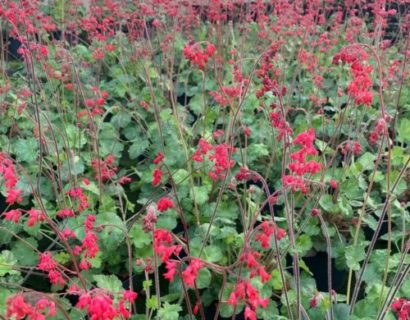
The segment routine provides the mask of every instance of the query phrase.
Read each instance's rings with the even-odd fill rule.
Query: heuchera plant
[[[1,0],[0,23],[2,30],[0,62],[0,319],[70,319],[158,319],[165,320],[190,319],[304,319],[355,320],[410,319],[409,201],[410,89],[410,6],[407,0],[336,1],[240,0],[184,1],[178,0],[53,0]]]

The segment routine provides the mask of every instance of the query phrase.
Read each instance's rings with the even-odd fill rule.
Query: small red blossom
[[[157,204],[157,208],[159,212],[163,212],[174,207],[174,204],[172,200],[166,197],[162,197],[164,198],[159,199]]]
[[[15,224],[19,223],[22,213],[20,209],[13,209],[4,213],[4,216],[5,220],[11,221],[15,223]]]
[[[40,257],[39,262],[37,266],[38,269],[42,271],[48,272],[48,276],[51,283],[54,284],[58,284],[64,287],[65,281],[60,271],[57,270],[57,264],[52,257],[51,252],[45,252],[40,255]]]
[[[75,215],[74,211],[72,209],[68,208],[66,208],[59,210],[57,213],[57,217],[62,218],[74,217]]]
[[[152,185],[155,186],[159,185],[161,183],[162,175],[162,170],[159,168],[155,168],[153,172],[153,176]]]
[[[201,49],[199,45],[200,44],[186,44],[183,50],[183,54],[186,59],[187,59],[194,65],[203,70],[208,62],[209,58],[213,56],[215,52],[215,47],[213,44],[209,43],[205,49]]]
[[[157,164],[156,165],[160,163],[165,157],[164,153],[163,152],[159,152],[153,161],[153,164]]]
[[[42,211],[32,208],[27,212],[29,217],[29,218],[27,221],[27,226],[32,227],[37,223],[40,223],[44,221],[45,219],[45,215]]]
[[[151,232],[153,231],[156,223],[158,219],[156,213],[155,209],[153,206],[149,206],[147,210],[147,213],[143,220],[143,229],[146,233]]]
[[[115,160],[113,155],[109,155],[105,160],[101,160],[95,159],[91,161],[91,164],[96,173],[95,178],[98,182],[101,179],[102,182],[106,182],[110,180],[115,176],[117,171],[118,171],[118,167],[114,166],[114,162]]]
[[[160,257],[162,262],[168,261],[173,254],[177,256],[182,249],[182,245],[173,245],[173,239],[172,234],[168,230],[162,229],[156,229],[154,232],[154,242],[153,244],[154,248],[154,252]]]
[[[166,268],[167,272],[163,274],[164,278],[170,281],[170,282],[174,281],[174,278],[177,272],[178,261],[177,263],[177,261],[169,260],[170,261],[166,261]]]
[[[77,211],[80,212],[84,211],[85,209],[89,207],[88,199],[86,195],[84,193],[82,188],[78,187],[79,188],[74,188],[70,189],[67,193],[71,198],[76,199],[78,200],[78,204]]]
[[[337,181],[332,178],[332,179],[329,180],[329,184],[333,189],[337,189],[338,188],[338,184]]]
[[[195,258],[191,260],[191,261],[187,268],[182,272],[182,278],[185,284],[189,287],[195,286],[194,285],[194,284],[198,275],[199,270],[202,269],[202,268],[204,264],[202,260]]]
[[[131,178],[127,176],[123,176],[119,178],[118,183],[122,185],[125,185],[133,181],[132,178]]]

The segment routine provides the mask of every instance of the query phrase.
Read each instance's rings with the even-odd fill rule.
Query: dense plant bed
[[[409,203],[410,81],[410,15],[405,1],[247,1],[211,0],[205,3],[163,0],[133,1],[18,1],[0,1],[1,49],[0,108],[0,318],[11,319],[291,319],[406,319],[410,317]]]

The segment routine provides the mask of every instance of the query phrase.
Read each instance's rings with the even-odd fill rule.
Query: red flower
[[[79,204],[77,208],[77,211],[80,212],[84,211],[85,209],[89,207],[88,200],[87,196],[83,194],[83,189],[79,188],[74,188],[70,189],[67,193],[71,198],[76,199],[78,200]]]
[[[162,172],[161,169],[157,168],[153,171],[153,176],[152,185],[155,186],[156,186],[161,183],[162,176]]]
[[[130,303],[132,303],[137,299],[138,295],[137,293],[131,290],[125,290],[123,294],[123,299],[129,302]]]
[[[13,317],[18,320],[23,319],[27,316],[33,314],[34,310],[32,306],[26,303],[22,294],[18,294],[13,296],[12,296],[7,299],[7,308],[6,315],[7,319]]]
[[[123,176],[119,178],[118,183],[122,185],[124,185],[130,183],[132,180],[132,178],[125,176]]]
[[[22,202],[22,195],[21,197],[22,190],[20,189],[8,189],[6,190],[7,194],[6,202],[8,205],[12,205],[16,203],[17,201],[18,203]]]
[[[16,224],[20,221],[21,215],[22,213],[20,209],[14,209],[4,213],[5,219],[6,220],[14,222]]]
[[[74,217],[75,215],[74,211],[72,209],[68,208],[64,208],[57,212],[57,217],[61,218]]]
[[[160,198],[157,204],[157,207],[158,211],[163,212],[174,207],[174,204],[172,200],[166,197]]]
[[[333,178],[329,180],[329,184],[333,189],[337,189],[338,188],[338,184]]]
[[[59,284],[64,287],[65,282],[63,278],[61,273],[57,270],[57,264],[52,257],[51,252],[46,251],[48,252],[41,253],[39,262],[37,268],[42,271],[48,272],[48,276],[51,283],[54,284]]]
[[[27,212],[29,216],[29,218],[27,222],[27,226],[31,227],[35,225],[38,222],[43,222],[45,219],[45,215],[42,211],[32,208]]]
[[[255,320],[257,319],[256,314],[257,313],[248,306],[245,308],[244,317],[245,315],[245,320]]]
[[[158,164],[165,158],[163,157],[165,157],[163,152],[159,152],[153,161],[153,163],[157,165]]]
[[[170,281],[171,282],[173,281],[175,276],[177,272],[178,261],[174,261],[168,260],[170,261],[166,261],[166,266],[167,272],[163,274],[164,278]]]
[[[200,259],[194,258],[188,266],[182,273],[182,278],[185,284],[189,287],[195,286],[194,285],[195,281],[198,275],[199,270],[203,268],[204,263]]]

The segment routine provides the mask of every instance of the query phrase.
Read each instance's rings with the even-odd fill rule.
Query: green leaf
[[[368,170],[370,171],[374,169],[374,162],[376,158],[377,157],[373,154],[369,152],[366,152],[359,158],[357,162],[361,165],[363,171],[364,170]]]
[[[201,289],[209,287],[211,281],[211,277],[212,277],[211,273],[207,268],[203,268],[199,270],[197,280],[196,278],[196,283],[198,288]]]
[[[129,236],[134,246],[139,249],[144,247],[150,244],[151,242],[151,235],[143,230],[140,224],[136,223],[135,223],[129,232]]]
[[[296,249],[302,256],[306,254],[312,247],[313,245],[310,236],[306,234],[303,234],[297,238],[296,241]]]
[[[159,215],[158,220],[156,224],[157,228],[160,228],[170,230],[174,229],[177,225],[177,212],[174,210],[169,210],[165,213],[167,214],[163,214]]]
[[[100,212],[97,216],[96,223],[104,226],[103,231],[99,235],[99,239],[103,248],[104,248],[103,254],[108,254],[115,249],[120,246],[125,236],[124,232],[126,228],[125,224],[117,214],[113,212]]]
[[[195,195],[195,200],[198,205],[202,205],[206,203],[207,202],[209,197],[208,195],[209,191],[210,193],[211,185],[205,185],[199,187],[195,186],[191,189],[190,194],[191,192],[191,198],[192,196],[193,200]]]
[[[226,303],[222,303],[221,305],[220,312],[221,317],[226,318],[230,318],[232,316],[234,309],[232,305]]]
[[[398,140],[401,142],[410,142],[410,120],[406,118],[404,118],[400,120],[399,125],[397,129],[398,133]]]
[[[120,111],[112,117],[111,122],[116,128],[123,128],[127,126],[131,121],[131,117],[129,113],[130,112]]]
[[[29,243],[27,244],[20,241],[16,242],[12,248],[13,253],[17,259],[18,264],[24,266],[32,266],[37,264],[38,260],[38,254],[28,245],[29,244],[33,246],[35,248],[37,248],[37,241],[33,238],[29,237],[24,240]]]
[[[20,139],[16,141],[13,145],[13,152],[15,153],[17,160],[22,161],[29,162],[35,162],[36,159],[38,154],[38,141],[34,138],[30,138],[26,139]]]
[[[223,254],[221,249],[219,246],[213,245],[211,245],[204,248],[204,253],[205,259],[206,261],[214,263],[219,261],[223,258]]]
[[[99,288],[105,289],[110,292],[113,293],[118,293],[122,291],[123,291],[123,289],[122,282],[114,275],[104,275],[100,274],[102,275],[94,275],[93,278]]]
[[[280,272],[278,269],[274,269],[271,273],[271,277],[273,284],[274,291],[275,290],[281,290],[283,286],[283,284]]]
[[[365,259],[365,251],[366,243],[364,242],[365,243],[360,243],[356,245],[347,246],[345,250],[345,254],[346,262],[348,267],[355,271],[357,271],[361,268],[359,262]]]
[[[13,292],[7,289],[3,288],[0,291],[0,315],[6,316],[5,315],[5,313],[7,309],[7,300],[12,294],[13,296]]]
[[[13,269],[13,266],[17,264],[17,260],[14,256],[12,252],[8,250],[3,250],[0,256],[0,277],[2,277],[8,274],[12,275],[13,274],[19,274],[19,272]]]
[[[335,210],[334,209],[335,204],[333,203],[332,196],[328,194],[325,194],[320,198],[319,203],[322,208],[323,209],[327,212],[331,212]]]
[[[346,304],[337,304],[333,306],[333,314],[334,320],[344,320],[348,319],[349,311],[349,306]]]
[[[179,318],[179,312],[182,311],[182,307],[180,305],[174,304],[170,304],[167,302],[165,302],[158,312],[159,319],[164,320],[178,320]]]
[[[131,159],[135,159],[144,153],[144,151],[148,148],[149,144],[148,140],[138,140],[132,144],[128,150],[129,155]]]

